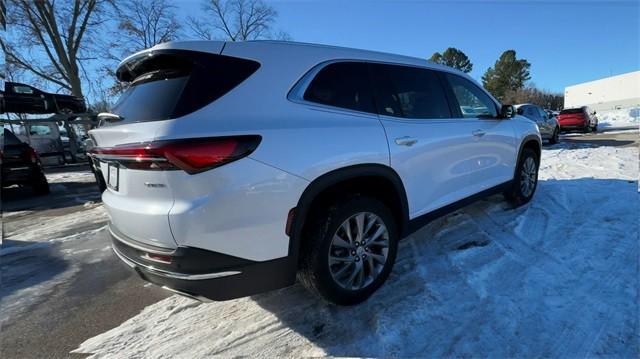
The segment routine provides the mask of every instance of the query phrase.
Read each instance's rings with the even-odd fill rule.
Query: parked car
[[[131,84],[110,113],[98,115],[106,124],[89,132],[95,144],[91,154],[98,159],[108,187],[101,197],[112,221],[109,227],[116,255],[148,281],[198,299],[226,300],[291,285],[297,276],[305,286],[330,302],[346,305],[364,301],[388,278],[394,264],[399,240],[430,220],[483,196],[503,192],[515,206],[529,202],[536,188],[542,140],[535,123],[514,114],[513,106],[502,105],[466,74],[425,60],[396,55],[327,46],[268,41],[245,42],[178,42],[161,44],[126,58],[117,70],[117,77]]]
[[[556,119],[556,118],[539,106],[531,104],[520,104],[513,106],[516,108],[517,114],[525,117],[536,123],[539,129],[542,139],[547,141],[551,144],[556,144],[559,140],[560,127]]]
[[[9,130],[5,128],[3,135],[3,146],[1,154],[2,164],[2,188],[13,185],[30,186],[36,194],[41,195],[49,194],[49,186],[43,171],[42,165],[39,157],[36,151],[30,146],[19,139]]]
[[[0,93],[0,113],[25,113],[36,114],[59,113],[83,113],[87,111],[86,105],[83,98],[69,95],[47,93],[29,85],[12,82],[5,82],[4,88]]]
[[[574,131],[576,130],[586,132],[597,131],[598,121],[596,115],[596,111],[592,111],[587,105],[579,108],[563,109],[557,117],[558,122],[562,131]]]
[[[65,161],[64,146],[57,123],[49,121],[44,121],[30,120],[24,121],[20,124],[12,124],[11,127],[14,134],[22,141],[28,144],[35,149],[44,165],[63,165]]]

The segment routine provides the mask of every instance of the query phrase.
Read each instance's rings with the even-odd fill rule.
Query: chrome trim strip
[[[121,161],[144,162],[167,162],[166,158],[159,157],[147,158],[140,158],[133,156],[121,156],[117,155],[99,154],[92,154],[92,156],[100,160],[107,161]]]
[[[239,274],[243,273],[240,271],[230,271],[210,273],[200,274],[188,274],[173,272],[156,268],[152,266],[138,263],[121,254],[113,245],[112,249],[117,256],[130,267],[134,268],[138,267],[152,274],[168,278],[184,280],[202,280],[220,278]]]
[[[112,224],[109,224],[108,229],[110,233],[114,238],[128,246],[147,252],[156,254],[167,255],[171,255],[175,253],[175,249],[166,248],[166,250],[160,249],[158,247],[151,248],[143,245],[137,244],[136,243],[126,239],[121,235],[116,233],[116,231],[112,226]],[[158,248],[159,249],[154,249],[154,248]]]

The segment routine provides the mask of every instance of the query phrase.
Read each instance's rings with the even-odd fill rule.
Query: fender
[[[381,177],[391,182],[395,188],[396,194],[400,200],[401,215],[402,221],[398,224],[402,238],[407,233],[408,229],[409,215],[407,198],[404,186],[398,174],[390,167],[378,164],[360,164],[337,169],[320,176],[311,182],[304,191],[301,196],[295,209],[295,213],[291,222],[289,250],[289,256],[297,262],[301,241],[302,231],[314,200],[321,193],[332,186],[351,179],[362,177]]]
[[[518,166],[517,167],[517,163],[520,158],[521,153],[523,148],[526,143],[531,141],[534,140],[538,143],[538,156],[542,156],[541,155],[542,142],[540,136],[535,134],[529,134],[525,136],[524,136],[520,143],[517,154],[516,161],[516,166],[514,166],[514,173],[513,177],[515,178],[516,171]]]

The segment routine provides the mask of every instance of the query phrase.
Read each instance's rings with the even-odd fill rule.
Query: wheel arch
[[[539,162],[541,157],[542,141],[538,135],[531,134],[524,137],[521,142],[518,151],[516,159],[516,164],[514,167],[514,179],[517,168],[517,163],[519,162],[523,149],[530,148],[535,151],[538,157]]]
[[[309,224],[309,219],[315,211],[320,210],[340,193],[368,194],[380,199],[389,206],[397,222],[402,237],[407,233],[409,226],[409,215],[407,197],[401,178],[392,168],[379,164],[360,164],[337,169],[327,173],[313,180],[302,193],[296,207],[293,216],[290,220],[289,232],[290,240],[289,255],[297,259],[303,242],[304,242],[303,233],[305,226]]]

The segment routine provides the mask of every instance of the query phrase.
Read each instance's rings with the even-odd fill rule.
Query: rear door
[[[463,198],[469,195],[470,175],[473,170],[475,157],[479,149],[472,133],[477,127],[473,122],[463,118],[454,118],[453,108],[449,105],[441,77],[436,71],[417,67],[381,64],[372,64],[371,69],[379,115],[387,134],[390,153],[391,166],[398,172],[404,184],[408,199],[410,215],[413,218]]]

